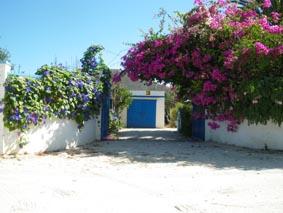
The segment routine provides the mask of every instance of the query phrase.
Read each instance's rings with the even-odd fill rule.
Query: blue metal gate
[[[110,94],[104,94],[102,99],[101,122],[101,139],[103,139],[108,135],[109,119],[110,103]]]
[[[205,119],[193,119],[192,122],[192,137],[198,139],[203,140],[204,142],[205,138]],[[204,115],[204,109],[203,109],[199,107],[194,105],[193,108],[193,113],[203,113]]]
[[[127,127],[130,128],[155,128],[156,126],[156,100],[144,100],[134,99],[128,110],[127,117]]]

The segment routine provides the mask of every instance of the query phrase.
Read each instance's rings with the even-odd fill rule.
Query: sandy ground
[[[121,132],[121,141],[101,142],[65,152],[46,154],[39,156],[20,156],[16,158],[0,159],[0,212],[50,212],[70,213],[74,212],[109,213],[158,213],[177,212],[204,213],[225,212],[234,213],[248,212],[263,213],[283,212],[283,153],[256,151],[211,143],[199,143],[186,140],[171,130],[166,130],[129,130]]]

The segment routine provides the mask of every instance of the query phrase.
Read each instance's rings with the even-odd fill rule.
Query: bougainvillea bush
[[[169,34],[156,39],[147,39],[134,45],[123,58],[122,65],[125,69],[120,75],[126,74],[134,81],[140,80],[149,82],[156,81],[163,83],[172,83],[177,89],[180,97],[192,100],[193,104],[202,108],[204,113],[193,114],[197,117],[205,117],[212,120],[209,124],[211,128],[215,129],[219,127],[218,121],[227,121],[227,127],[229,131],[236,131],[238,124],[246,118],[250,123],[260,123],[264,124],[270,120],[280,125],[283,121],[283,37],[282,14],[275,12],[269,17],[256,12],[257,4],[252,4],[244,9],[239,9],[236,4],[231,3],[221,0],[212,3],[208,3],[198,0],[194,9],[183,16],[183,26],[174,30]],[[121,76],[115,75],[113,81],[118,81]],[[265,0],[262,9],[268,9]]]
[[[87,73],[86,69],[71,72],[62,66],[52,66],[44,65],[36,72],[38,78],[21,77],[13,75],[9,76],[5,83],[4,112],[4,124],[10,131],[15,130],[25,131],[31,127],[37,125],[44,123],[48,118],[55,117],[61,119],[70,119],[75,120],[78,124],[78,128],[83,127],[84,122],[94,117],[99,114],[102,99],[102,95],[105,89],[105,75],[104,71],[108,69],[101,60],[94,64],[96,54],[92,54],[91,62],[92,66],[87,68],[91,71]],[[95,45],[86,51],[85,55],[88,55],[97,50]],[[84,69],[85,64],[82,65]]]

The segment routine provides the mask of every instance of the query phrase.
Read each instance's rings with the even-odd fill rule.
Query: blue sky
[[[157,19],[154,19],[154,15],[158,13],[159,9],[163,8],[170,13],[177,10],[184,12],[192,8],[193,0],[97,0],[0,0],[1,9],[0,16],[0,46],[8,49],[12,56],[11,60],[16,66],[15,70],[18,71],[19,64],[22,70],[27,74],[31,74],[35,72],[37,68],[44,64],[49,64],[57,60],[56,62],[75,66],[77,60],[81,58],[84,51],[92,44],[100,44],[105,47],[104,56],[106,63],[112,68],[119,68],[121,57],[129,47],[124,43],[134,43],[142,39],[142,34],[140,30],[146,31],[151,27],[156,27],[159,23]]]

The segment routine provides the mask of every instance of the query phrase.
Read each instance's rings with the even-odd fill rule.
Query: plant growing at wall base
[[[132,102],[132,93],[126,88],[119,86],[121,85],[115,84],[117,85],[113,85],[112,90],[112,104],[114,112],[118,115],[120,115],[124,109],[126,109]]]
[[[117,135],[119,131],[123,126],[121,119],[121,113],[122,113],[124,109],[128,108],[129,106],[132,102],[132,93],[126,88],[121,87],[119,84],[114,84],[112,87],[111,93],[112,97],[112,110],[110,113],[110,117],[109,132],[115,135]]]

